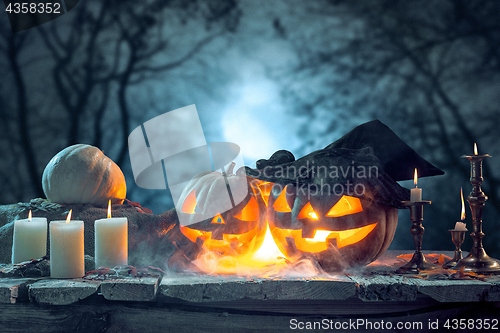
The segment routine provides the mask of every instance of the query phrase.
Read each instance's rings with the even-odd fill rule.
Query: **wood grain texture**
[[[100,281],[95,281],[80,279],[68,279],[66,280],[41,280],[29,285],[28,292],[30,300],[40,304],[55,305],[66,305],[71,304],[88,297],[96,293],[99,287]]]
[[[417,297],[417,285],[407,284],[408,278],[403,276],[375,276],[348,276],[356,283],[357,289],[357,294],[359,298],[365,301],[415,301]]]
[[[356,295],[356,290],[355,283],[348,278],[342,275],[325,278],[290,279],[284,280],[252,279],[231,276],[225,277],[197,276],[180,278],[178,277],[164,277],[160,285],[160,293],[163,295],[193,302],[204,302],[229,301],[246,299],[269,300],[286,300],[284,299],[297,300],[304,299],[343,300]]]
[[[414,278],[409,278],[407,281],[408,284],[417,286],[418,292],[427,295],[440,302],[477,302],[485,300],[485,295],[491,287],[490,283],[477,280],[435,280],[431,281]]]
[[[22,306],[7,304],[0,304],[0,325],[2,333],[13,332],[35,332],[39,333],[56,332],[173,332],[290,332],[291,321],[316,323],[325,320],[333,323],[359,319],[374,322],[391,322],[394,326],[398,322],[408,323],[417,322],[422,323],[424,330],[414,330],[426,332],[429,321],[438,319],[442,325],[446,319],[459,318],[498,318],[500,311],[499,304],[490,302],[468,303],[445,303],[435,306],[436,302],[425,296],[423,302],[429,302],[427,307],[410,309],[406,306],[417,302],[367,302],[375,312],[371,315],[350,310],[363,307],[366,302],[351,298],[341,302],[330,301],[326,303],[338,304],[328,312],[322,312],[326,307],[324,302],[319,302],[315,305],[302,301],[278,301],[275,305],[267,301],[259,301],[250,309],[232,309],[230,303],[219,302],[219,307],[199,305],[209,303],[130,302],[108,301],[96,294],[74,304],[68,305],[46,305],[42,306],[29,302]],[[382,303],[393,307],[383,309],[377,306]],[[363,332],[370,331],[363,326],[357,330]],[[333,329],[329,331],[343,331]]]
[[[20,302],[28,301],[28,285],[37,281],[37,279],[30,279],[8,278],[0,278],[0,303],[5,303],[12,304]]]
[[[353,298],[366,301],[416,302],[419,295],[425,295],[434,300],[445,303],[454,302],[500,302],[500,276],[488,276],[485,281],[460,279],[432,280],[417,279],[411,275],[394,275],[394,268],[402,263],[389,250],[389,256],[385,255],[385,259],[376,262],[345,275],[341,274],[318,275],[313,277],[281,276],[263,278],[229,275],[192,275],[183,274],[169,275],[162,277],[136,277],[110,278],[102,275],[95,280],[87,279],[70,279],[62,280],[48,279],[30,280],[19,278],[0,279],[0,302],[6,303],[33,302],[44,304],[70,304],[95,294],[99,288],[103,299],[118,301],[153,301],[159,295],[172,299],[203,304],[219,302],[274,301],[341,301]]]
[[[100,290],[103,296],[108,300],[125,301],[151,301],[155,299],[160,279],[157,277],[142,277],[140,278],[134,278],[112,279],[103,281],[100,286]]]
[[[491,302],[500,302],[500,276],[496,275],[488,279],[489,284],[490,282],[490,287],[484,294],[484,301]]]

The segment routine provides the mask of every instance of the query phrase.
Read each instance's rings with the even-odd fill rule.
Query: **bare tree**
[[[304,149],[318,148],[336,139],[343,130],[368,119],[379,118],[390,126],[427,159],[448,172],[447,185],[437,179],[433,192],[441,198],[441,207],[431,207],[442,214],[435,219],[444,220],[447,209],[456,197],[444,197],[438,191],[458,191],[452,179],[462,179],[465,192],[469,175],[468,162],[459,157],[465,153],[471,153],[474,142],[491,154],[499,155],[500,151],[494,141],[494,126],[499,123],[498,97],[500,93],[500,73],[499,69],[500,27],[496,14],[500,9],[500,3],[486,0],[470,2],[466,1],[339,1],[315,1],[309,3],[304,25],[291,26],[280,19],[280,35],[285,35],[295,47],[299,62],[297,67],[282,80],[301,84],[287,84],[284,91],[296,113],[307,116],[309,121],[302,130],[311,139]],[[489,197],[488,206],[497,211],[492,217],[497,218],[500,214],[500,174],[491,168],[492,161],[486,161],[484,171],[484,187]],[[306,26],[314,26],[317,22],[314,34]],[[315,89],[304,88],[305,83]]]
[[[157,80],[173,69],[178,68],[198,57],[203,57],[203,49],[219,36],[233,31],[238,23],[239,11],[234,0],[226,0],[208,3],[199,0],[185,1],[158,1],[154,0],[139,2],[110,0],[82,2],[62,19],[55,20],[44,25],[15,34],[2,30],[0,46],[7,56],[0,61],[5,87],[0,93],[1,106],[7,106],[0,113],[2,119],[9,118],[2,137],[7,137],[12,132],[19,133],[9,138],[9,142],[1,142],[3,165],[0,176],[17,189],[17,200],[26,200],[34,196],[43,196],[41,185],[41,174],[45,164],[55,151],[76,143],[90,143],[105,149],[110,157],[123,167],[126,163],[127,141],[131,126],[131,89],[146,90],[148,82]],[[29,124],[35,121],[52,137],[37,137]],[[28,68],[25,59],[31,56],[37,63]],[[109,134],[112,128],[114,141],[105,140],[105,133]],[[20,173],[19,179],[11,179],[12,169]],[[40,80],[33,80],[33,67],[39,74]],[[7,203],[13,198],[0,196],[0,201]],[[30,177],[30,182],[24,182],[24,172]]]
[[[7,77],[13,81],[12,87],[6,87],[7,93],[12,94],[8,100],[6,96],[0,97],[1,105],[0,115],[4,129],[2,132],[4,146],[7,146],[6,152],[2,154],[2,159],[9,159],[14,165],[3,174],[4,183],[11,192],[17,193],[14,197],[21,198],[22,187],[32,184],[35,194],[39,196],[43,194],[40,180],[38,170],[36,154],[33,145],[33,139],[29,129],[28,115],[31,111],[31,107],[28,101],[27,94],[26,78],[22,68],[24,64],[19,56],[27,47],[30,42],[30,36],[23,34],[11,34],[5,31],[9,30],[2,30],[2,41],[0,48],[6,56],[4,68],[9,68],[10,75]],[[22,185],[20,189],[16,179],[21,180],[26,177],[28,178],[28,182],[21,181]],[[24,177],[20,174],[21,170],[27,172]],[[14,155],[7,156],[8,152]],[[12,109],[15,112],[7,112]],[[18,145],[14,144],[18,140]]]
[[[132,86],[140,84],[162,73],[182,65],[198,54],[206,44],[210,43],[214,38],[228,30],[228,24],[222,24],[219,28],[204,34],[187,47],[177,50],[175,58],[158,59],[163,53],[167,53],[172,47],[172,41],[167,34],[169,23],[165,18],[173,8],[186,22],[190,19],[189,15],[200,16],[208,22],[227,20],[234,10],[234,4],[230,1],[219,2],[220,8],[205,8],[197,1],[170,4],[157,1],[144,2],[140,4],[130,1],[122,1],[118,4],[113,0],[109,0],[96,4],[89,4],[78,12],[79,18],[73,20],[69,31],[64,31],[65,38],[56,30],[40,29],[41,34],[57,64],[52,71],[60,101],[69,117],[71,126],[68,133],[67,144],[74,144],[79,140],[81,128],[80,123],[84,113],[95,114],[94,130],[99,128],[98,122],[103,117],[106,107],[110,87],[109,83],[113,84],[119,112],[122,140],[116,160],[119,165],[124,164],[127,150],[126,144],[129,131],[129,105],[127,91]],[[99,144],[101,135],[96,131],[94,143]],[[89,106],[90,99],[97,99],[101,102]]]

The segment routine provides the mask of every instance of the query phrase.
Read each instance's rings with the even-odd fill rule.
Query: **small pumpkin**
[[[84,144],[77,144],[68,147],[56,154],[49,162],[44,170],[42,178],[42,185],[44,193],[49,201],[64,204],[92,204],[96,206],[105,207],[110,199],[114,203],[122,203],[126,195],[126,184],[124,176],[120,168],[97,147]]]
[[[179,227],[183,235],[196,245],[197,251],[187,251],[186,255],[194,259],[196,254],[200,251],[210,251],[221,256],[231,256],[236,257],[245,255],[257,250],[263,242],[266,230],[265,219],[266,205],[258,188],[260,181],[253,180],[240,172],[233,174],[234,163],[232,163],[226,173],[212,172],[204,172],[194,177],[187,185],[181,194],[176,208],[180,222]]]

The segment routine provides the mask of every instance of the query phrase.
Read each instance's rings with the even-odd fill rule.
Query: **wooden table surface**
[[[12,278],[0,278],[0,326],[3,332],[17,331],[58,332],[78,330],[89,332],[106,330],[106,332],[135,331],[166,331],[168,327],[176,331],[207,332],[231,328],[235,331],[282,331],[289,330],[291,318],[342,320],[361,318],[383,319],[395,322],[399,320],[428,322],[437,318],[500,318],[500,276],[477,277],[459,276],[446,271],[420,276],[395,274],[394,270],[407,261],[396,256],[413,251],[388,251],[379,260],[365,267],[340,274],[325,274],[310,276],[298,274],[268,277],[220,276],[180,274],[137,278],[118,278],[114,277],[86,279]]]

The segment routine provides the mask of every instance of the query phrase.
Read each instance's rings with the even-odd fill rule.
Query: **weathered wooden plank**
[[[28,284],[38,281],[34,279],[25,278],[27,279],[11,278],[0,278],[0,303],[8,303],[13,304],[19,302],[28,301]]]
[[[188,302],[173,298],[167,297],[160,294],[156,297],[158,302],[176,303],[183,306],[187,305],[205,308],[212,308],[253,312],[262,312],[280,314],[284,314],[299,313],[305,315],[344,316],[365,315],[373,315],[393,313],[406,313],[410,311],[421,310],[432,307],[439,307],[443,304],[425,295],[421,294],[417,296],[417,301],[405,302],[396,301],[388,302],[369,302],[363,301],[356,296],[343,300],[278,300],[268,299],[264,300],[250,299],[245,299],[230,301],[200,302]]]
[[[486,280],[490,285],[490,287],[485,291],[483,295],[484,297],[484,301],[491,302],[500,302],[500,276],[498,275],[493,275],[486,279]]]
[[[280,300],[290,299],[298,300],[303,299],[320,300],[343,300],[355,295],[356,290],[354,282],[342,275],[319,278],[308,278],[279,280],[259,279],[250,279],[242,277],[226,276],[219,277],[203,276],[186,276],[164,277],[160,285],[160,291],[163,295],[193,302],[208,302],[241,300],[241,299]]]
[[[151,301],[155,299],[158,289],[159,281],[159,277],[142,277],[140,278],[129,278],[105,280],[101,283],[100,290],[103,296],[108,300],[125,301]]]
[[[268,332],[288,332],[299,323],[315,325],[320,322],[334,325],[315,331],[352,331],[348,329],[335,328],[335,324],[352,321],[360,324],[353,331],[383,331],[370,329],[370,325],[390,322],[394,332],[398,322],[407,325],[405,331],[415,331],[422,332],[431,331],[429,324],[438,320],[439,328],[443,328],[443,324],[447,319],[460,318],[497,318],[500,309],[498,303],[485,302],[473,303],[446,303],[439,307],[433,306],[423,309],[401,313],[405,308],[401,306],[401,311],[379,312],[375,317],[364,314],[354,314],[346,311],[340,306],[341,313],[326,315],[320,311],[305,315],[304,313],[311,304],[300,301],[286,301],[288,308],[287,313],[275,313],[267,307],[268,301],[255,301],[262,305],[255,308],[259,311],[247,311],[217,308],[205,308],[198,305],[207,303],[188,304],[151,302],[114,302],[108,301],[99,296],[95,295],[70,305],[60,306],[47,305],[43,306],[28,302],[21,305],[0,304],[0,325],[2,332],[35,332],[39,333],[56,332],[142,332]],[[385,302],[400,305],[415,302]],[[338,304],[349,303],[350,299]],[[373,305],[381,303],[367,303]]]
[[[491,287],[490,283],[485,282],[478,280],[430,280],[432,281],[415,278],[407,278],[407,284],[417,286],[417,291],[441,302],[476,302],[485,300],[485,295]]]
[[[58,305],[66,305],[71,304],[97,293],[100,282],[99,281],[79,279],[68,279],[64,280],[41,280],[29,285],[28,288],[29,299],[41,304]]]
[[[359,298],[365,301],[415,301],[417,297],[417,286],[407,283],[408,279],[407,277],[395,275],[393,276],[380,276],[375,275],[371,276],[348,276],[356,283],[357,289],[357,294]]]

